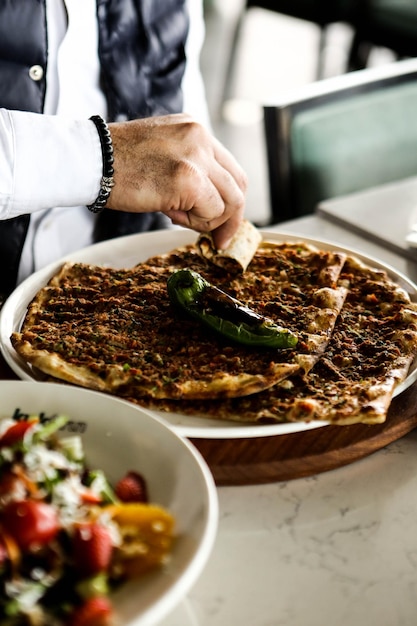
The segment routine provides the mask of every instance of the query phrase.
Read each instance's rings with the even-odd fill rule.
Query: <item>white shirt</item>
[[[18,282],[33,272],[66,254],[91,243],[95,216],[84,207],[93,202],[98,194],[102,168],[101,148],[96,128],[87,118],[94,114],[106,115],[106,101],[99,88],[98,31],[96,16],[96,0],[47,0],[48,46],[49,55],[45,107],[45,115],[0,109],[0,220],[31,212],[31,223],[21,259]],[[183,81],[184,109],[209,127],[209,121],[203,83],[199,67],[199,54],[204,37],[204,24],[201,0],[189,0],[190,31],[187,43],[187,66]]]

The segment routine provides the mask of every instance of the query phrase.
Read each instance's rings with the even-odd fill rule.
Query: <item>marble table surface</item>
[[[413,431],[401,439],[363,459],[341,468],[303,479],[254,486],[218,487],[220,514],[218,534],[213,552],[197,583],[175,610],[162,621],[162,626],[320,626],[327,624],[342,626],[415,626],[417,618],[417,432]],[[414,280],[417,276],[417,264],[361,236],[316,215],[278,225],[273,230],[327,240],[355,249],[391,265]]]

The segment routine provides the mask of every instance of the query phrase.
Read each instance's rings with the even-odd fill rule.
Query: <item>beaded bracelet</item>
[[[111,190],[114,185],[114,181],[113,177],[114,171],[113,165],[114,161],[113,152],[113,148],[111,136],[108,126],[104,119],[100,115],[95,115],[89,118],[95,125],[99,135],[102,152],[103,164],[103,174],[100,183],[100,190],[98,196],[93,204],[87,206],[88,210],[94,213],[100,213],[105,207],[105,205],[110,195]]]

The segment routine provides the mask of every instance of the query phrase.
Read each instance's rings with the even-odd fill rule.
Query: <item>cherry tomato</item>
[[[43,502],[32,500],[24,500],[20,501],[12,501],[6,505],[0,517],[1,523],[7,532],[14,538],[20,549],[24,551],[28,550],[33,546],[41,546],[46,544],[54,538],[60,529],[59,521],[54,508],[50,505]]]
[[[148,502],[147,487],[144,479],[142,475],[133,471],[129,471],[123,478],[119,480],[115,487],[116,496],[123,502]]]

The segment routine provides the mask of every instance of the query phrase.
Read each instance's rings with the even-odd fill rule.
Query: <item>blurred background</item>
[[[246,171],[249,179],[247,199],[247,218],[261,225],[267,219],[269,202],[265,148],[263,134],[262,104],[273,102],[285,93],[317,79],[318,57],[320,30],[317,24],[258,8],[252,8],[246,12],[238,44],[234,67],[226,89],[225,84],[227,68],[235,27],[244,5],[244,0],[205,0],[206,36],[201,58],[201,64],[214,133],[235,156]],[[348,53],[353,34],[350,27],[343,23],[335,23],[328,27],[321,78],[335,76],[345,71]],[[367,66],[374,66],[392,62],[397,59],[390,50],[383,48],[373,48]]]

